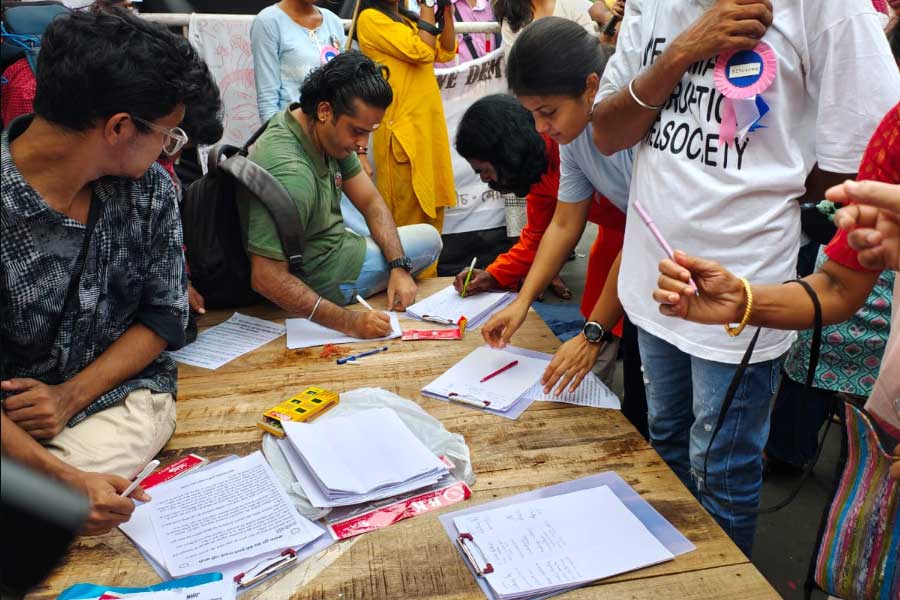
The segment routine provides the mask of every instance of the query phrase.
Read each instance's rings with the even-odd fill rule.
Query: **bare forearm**
[[[76,470],[53,455],[30,435],[22,429],[6,415],[5,411],[0,410],[0,449],[4,455],[38,471],[48,474],[58,479],[64,480],[73,475]]]
[[[600,151],[607,155],[631,147],[640,141],[658,117],[659,111],[648,109],[639,105],[632,97],[629,91],[626,87],[601,101],[595,108],[592,116],[594,142]],[[651,66],[633,81],[634,94],[644,103],[653,106],[663,106],[668,100],[673,90],[691,63],[674,42],[667,50],[663,52]]]
[[[135,323],[105,351],[94,361],[65,384],[72,392],[74,415],[102,395],[140,372],[158,356],[166,347],[166,341],[143,324]]]
[[[812,202],[817,203],[825,198],[825,191],[834,186],[840,184],[849,179],[852,180],[856,178],[856,173],[836,173],[821,170],[816,163],[808,176],[805,185],[805,193],[799,200],[800,203]]]
[[[449,6],[444,10],[444,28],[441,33],[439,42],[443,48],[448,51],[454,50],[456,43],[455,23],[453,17],[453,13]]]
[[[589,320],[599,323],[607,330],[612,329],[621,318],[624,312],[618,297],[617,288],[617,282],[619,274],[621,258],[621,250],[610,270],[601,294],[598,298],[589,316]]]
[[[384,201],[380,197],[375,201],[370,201],[364,208],[363,214],[373,239],[388,262],[405,255],[394,220]]]
[[[840,323],[850,318],[863,304],[870,293],[877,277],[875,273],[854,271],[829,260],[819,271],[803,279],[810,284],[818,296],[821,305],[824,324]],[[814,309],[812,301],[800,284],[785,284],[781,285],[752,285],[753,305],[750,322],[754,325],[787,330],[798,330],[810,328],[814,325]]]
[[[579,227],[558,222],[554,219],[548,227],[542,239],[533,263],[524,282],[518,297],[529,304],[535,300],[557,274],[567,258],[577,244],[584,230],[584,223]]]
[[[307,318],[311,315],[320,296],[302,281],[290,273],[284,264],[252,255],[251,260],[253,289],[278,306],[292,314]],[[348,311],[323,298],[315,312],[314,321],[324,326],[344,332],[350,329],[350,315]]]
[[[422,21],[434,25],[435,23],[435,16],[433,7],[428,7],[423,4],[420,7],[420,11],[419,15]],[[418,30],[418,35],[423,42],[433,49],[436,47],[437,40],[436,36],[420,28]]]

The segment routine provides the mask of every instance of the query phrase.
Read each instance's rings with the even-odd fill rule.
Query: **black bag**
[[[209,155],[207,174],[190,185],[184,192],[181,209],[187,260],[192,284],[204,297],[208,309],[242,307],[262,300],[252,289],[250,260],[245,252],[237,203],[237,192],[241,186],[267,208],[276,224],[284,253],[288,257],[289,271],[297,277],[302,277],[302,250],[304,228],[291,197],[277,179],[247,157],[249,147],[267,128],[267,122],[240,148],[223,144],[212,149]]]

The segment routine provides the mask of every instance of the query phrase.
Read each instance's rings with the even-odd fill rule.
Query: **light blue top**
[[[603,155],[595,145],[592,138],[593,125],[589,124],[571,143],[560,146],[560,181],[558,199],[563,202],[579,202],[590,198],[595,190],[607,198],[625,214],[627,209],[633,162],[633,149],[629,148],[608,156]]]
[[[314,30],[306,29],[295,22],[278,5],[271,5],[260,12],[253,20],[250,32],[253,58],[258,110],[261,121],[265,122],[272,116],[299,99],[301,86],[308,73],[330,59],[328,47],[341,51],[346,38],[341,20],[332,12],[323,8],[317,8],[324,18],[322,24]]]

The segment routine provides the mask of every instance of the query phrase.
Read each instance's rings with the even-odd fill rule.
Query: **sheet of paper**
[[[214,370],[242,355],[251,351],[285,334],[285,327],[276,323],[240,314],[235,312],[228,320],[199,334],[196,341],[176,351],[169,353],[176,361],[193,366]]]
[[[555,388],[548,394],[544,394],[542,385],[538,382],[526,392],[527,397],[542,401],[552,401],[590,407],[621,410],[621,403],[618,397],[593,373],[588,373],[574,393],[567,390],[557,397]]]
[[[305,348],[330,344],[339,344],[380,341],[398,338],[402,335],[397,312],[389,312],[392,330],[390,335],[381,338],[367,339],[355,338],[305,319],[286,319],[287,339],[287,349],[294,349]]]
[[[164,563],[170,574],[176,577],[196,572],[204,568],[229,563],[237,560],[308,543],[321,534],[321,529],[298,514],[259,451],[244,458],[213,466],[172,481],[163,488],[156,488],[152,501],[146,504]]]
[[[478,348],[452,367],[422,390],[448,399],[450,392],[471,400],[490,401],[490,409],[503,410],[511,405],[538,381],[549,363],[549,360],[516,354],[483,346]],[[481,379],[514,361],[518,361],[517,365],[482,383]]]
[[[672,559],[674,555],[662,545],[606,485],[565,494],[514,504],[454,518],[453,522],[460,533],[470,533],[483,559],[494,567],[494,572],[485,576],[495,593],[505,597],[524,597],[536,592],[563,588],[600,579]]]
[[[409,307],[406,312],[415,318],[421,318],[427,315],[441,317],[456,323],[461,316],[466,316],[469,322],[468,327],[476,327],[494,312],[512,300],[516,295],[506,292],[490,292],[461,297],[452,285]]]

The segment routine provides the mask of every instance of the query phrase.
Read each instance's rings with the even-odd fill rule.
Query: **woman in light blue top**
[[[259,117],[263,122],[299,99],[300,87],[309,72],[325,63],[342,50],[346,38],[341,20],[329,10],[315,6],[314,0],[284,0],[264,9],[254,18],[250,33],[253,57]]]

